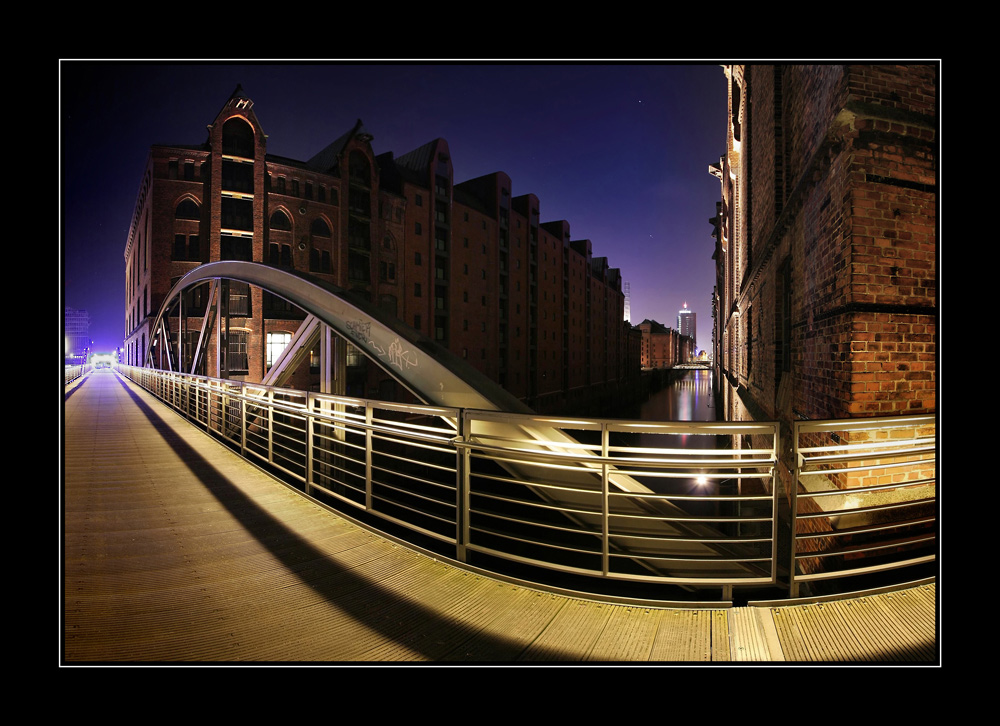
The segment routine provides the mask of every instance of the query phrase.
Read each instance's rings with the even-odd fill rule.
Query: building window
[[[330,228],[323,219],[317,218],[312,222],[311,231],[314,236],[330,237],[331,235]]]
[[[252,127],[243,119],[235,117],[225,122],[223,129],[223,143],[222,154],[252,159],[254,155],[254,132]]]
[[[251,317],[249,286],[247,283],[234,281],[230,281],[229,287],[228,311],[230,316],[247,317]]]
[[[227,369],[230,373],[245,374],[249,373],[248,356],[248,336],[247,331],[241,330],[230,330],[228,336],[228,342]]]
[[[422,291],[421,284],[419,283],[415,283],[414,286],[414,296],[417,297],[421,297],[422,295]]]
[[[184,199],[177,207],[175,213],[175,218],[179,219],[200,220],[200,210],[196,202],[190,199]]]
[[[279,358],[281,354],[290,342],[291,338],[291,334],[286,332],[281,332],[277,333],[268,333],[266,341],[266,365],[269,370]]]
[[[282,210],[277,210],[271,215],[269,225],[271,229],[289,231],[291,230],[291,223],[289,218]]]
[[[422,226],[420,222],[416,222],[415,225],[415,234],[420,235],[422,234]]]
[[[420,206],[422,206],[422,195],[420,194],[416,194],[415,197],[415,205],[419,207]]]

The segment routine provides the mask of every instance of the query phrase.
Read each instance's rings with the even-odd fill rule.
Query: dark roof
[[[308,166],[322,172],[327,172],[337,167],[340,156],[349,141],[354,137],[358,137],[365,141],[370,141],[373,137],[364,128],[362,121],[358,119],[354,127],[349,131],[341,136],[307,161]]]

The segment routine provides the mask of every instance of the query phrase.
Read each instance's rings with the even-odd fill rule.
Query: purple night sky
[[[605,256],[631,286],[631,320],[634,325],[649,317],[672,328],[684,302],[697,314],[699,348],[710,348],[714,264],[710,220],[720,195],[719,183],[707,170],[726,150],[726,83],[722,67],[714,63],[376,64],[223,64],[105,63],[64,61],[60,64],[61,206],[63,305],[89,311],[94,349],[107,352],[121,345],[124,336],[125,296],[124,248],[144,166],[152,143],[194,145],[205,141],[209,124],[238,84],[242,84],[269,139],[268,153],[305,161],[362,119],[376,154],[392,151],[397,157],[441,136],[448,141],[457,183],[500,170],[511,176],[514,196],[533,193],[539,198],[541,221],[568,220],[572,239],[591,239],[594,256]]]

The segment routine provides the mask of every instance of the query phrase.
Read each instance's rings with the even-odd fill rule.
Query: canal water
[[[652,394],[649,399],[628,414],[629,418],[650,422],[713,422],[717,420],[711,370],[691,370],[683,373],[680,377]],[[695,449],[715,449],[723,445],[718,436],[709,434],[631,434],[626,444],[639,447],[681,449],[688,451]],[[722,493],[720,489],[720,482],[715,478],[690,477],[653,479],[643,482],[657,493],[690,496],[702,496]],[[715,504],[707,502],[700,504],[688,501],[681,505],[692,514],[711,515],[718,513]]]
[[[641,405],[638,418],[645,421],[715,421],[716,417],[712,381],[712,370],[692,370],[684,373],[682,377],[651,395],[649,399]]]

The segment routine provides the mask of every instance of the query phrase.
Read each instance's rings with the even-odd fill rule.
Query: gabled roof
[[[373,137],[365,129],[362,122],[359,118],[354,127],[319,152],[306,162],[308,166],[322,172],[328,172],[337,167],[341,154],[350,140],[356,137],[365,142],[370,142]]]
[[[649,319],[645,319],[636,327],[640,327],[648,324],[650,329],[650,333],[661,334],[665,334],[670,331],[662,324],[656,321]]]

